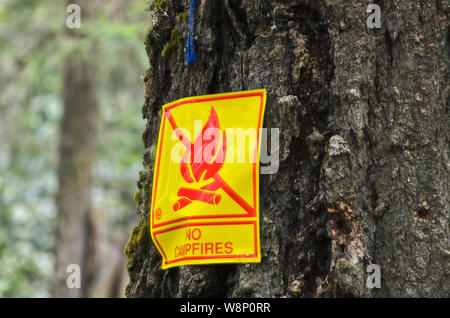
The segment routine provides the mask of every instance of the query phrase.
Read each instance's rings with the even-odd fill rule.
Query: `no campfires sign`
[[[267,92],[263,89],[249,91],[193,97],[186,98],[164,105],[158,142],[153,181],[150,222],[151,236],[163,258],[162,269],[183,265],[222,263],[260,262],[259,221],[259,164],[262,124]]]

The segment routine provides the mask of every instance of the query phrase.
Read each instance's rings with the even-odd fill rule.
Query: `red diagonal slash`
[[[204,190],[214,191],[221,188],[238,204],[250,215],[253,215],[255,211],[243,198],[230,187],[218,173],[216,173],[212,178],[215,180],[210,184],[201,188]],[[165,113],[166,118],[168,119],[175,133],[178,138],[183,144],[187,149],[193,149],[193,145],[191,141],[184,135],[177,125],[171,113],[166,110]],[[183,206],[191,203],[188,198],[188,201],[184,200],[183,202]]]

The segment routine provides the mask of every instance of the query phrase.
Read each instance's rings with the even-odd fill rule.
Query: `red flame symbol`
[[[214,107],[211,107],[210,115],[200,134],[196,138],[193,147],[195,149],[187,149],[183,155],[180,167],[181,173],[184,179],[189,183],[198,182],[202,180],[207,180],[215,176],[217,172],[221,169],[224,163],[224,159],[226,154],[226,134],[223,130],[221,142],[215,133],[220,132],[220,126],[218,117]],[[207,138],[207,133],[213,131],[211,138]],[[188,158],[190,154],[190,164]],[[212,159],[208,161],[208,156]]]
[[[174,211],[181,209],[195,201],[199,201],[213,205],[218,205],[221,200],[221,195],[216,193],[217,189],[222,189],[226,193],[250,215],[256,211],[231,188],[221,177],[218,173],[224,164],[226,152],[226,131],[220,132],[220,128],[219,119],[214,107],[211,107],[210,114],[208,119],[200,134],[196,138],[193,145],[182,133],[176,124],[174,119],[169,111],[164,112],[179,139],[185,145],[186,149],[183,155],[180,165],[181,174],[186,182],[193,184],[211,179],[212,181],[199,189],[182,187],[177,191],[177,196],[181,197],[173,206]]]

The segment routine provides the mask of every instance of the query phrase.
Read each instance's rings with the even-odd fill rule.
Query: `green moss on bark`
[[[189,12],[188,11],[184,11],[186,12],[179,13],[176,18],[176,21],[179,23],[183,22],[188,20],[189,16]]]
[[[174,28],[171,32],[170,41],[167,43],[165,45],[161,53],[161,55],[162,57],[167,59],[175,49],[180,41],[181,37],[181,35],[179,31],[175,29]]]
[[[149,230],[149,219],[147,218],[145,222],[142,222],[135,226],[132,231],[128,242],[125,248],[125,254],[126,254],[128,258],[132,258],[135,253],[138,249],[139,247],[144,246],[149,242],[150,233]]]
[[[167,0],[154,0],[151,7],[154,9],[162,8],[166,6],[167,4]]]

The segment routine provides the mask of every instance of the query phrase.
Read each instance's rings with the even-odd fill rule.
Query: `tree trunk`
[[[145,77],[147,92],[143,113],[148,125],[142,139],[145,145],[144,168],[138,180],[139,191],[136,196],[140,220],[132,233],[126,249],[130,279],[126,292],[129,297],[181,297],[205,296],[290,297],[447,297],[449,292],[449,244],[448,237],[450,168],[449,161],[448,63],[449,51],[449,1],[375,0],[381,8],[382,28],[369,29],[366,24],[369,1],[317,0],[272,1],[252,0],[196,0],[195,41],[198,60],[189,66],[185,65],[188,1],[153,1],[151,8],[153,26],[145,39],[150,66]],[[258,264],[190,266],[161,270],[161,258],[149,236],[148,222],[154,161],[162,105],[182,97],[261,88],[266,88],[268,95],[264,127],[280,129],[280,168],[275,175],[261,175],[260,204],[262,262]],[[366,288],[368,264],[378,264],[381,269],[381,288]]]
[[[92,226],[90,217],[91,207],[91,195],[92,181],[91,174],[98,121],[98,106],[97,99],[94,89],[94,68],[83,52],[76,51],[69,55],[64,73],[64,113],[61,121],[60,136],[60,161],[58,171],[59,188],[56,200],[57,210],[56,236],[55,243],[55,261],[56,275],[53,295],[57,297],[86,297],[91,279],[92,249]],[[67,265],[75,264],[81,267],[81,288],[70,289],[66,284],[67,277],[72,273],[66,273]]]

